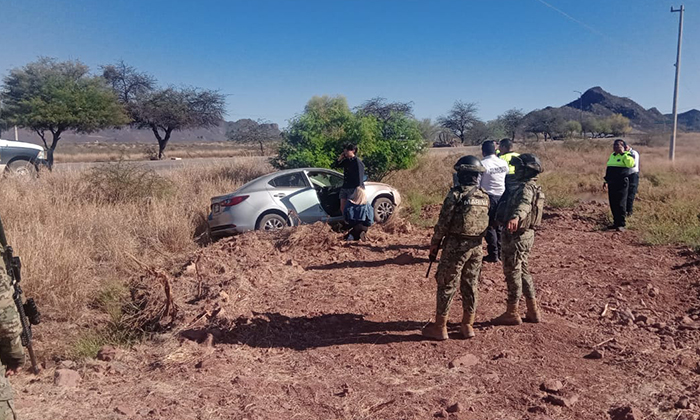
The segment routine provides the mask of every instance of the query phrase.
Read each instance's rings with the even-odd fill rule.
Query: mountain
[[[156,140],[151,130],[127,127],[119,129],[108,129],[89,134],[80,134],[72,132],[66,132],[61,135],[61,142],[80,143],[93,142],[113,142],[154,143]],[[228,131],[239,132],[249,130],[251,126],[259,124],[253,120],[245,119],[234,121],[223,121],[215,127],[178,131],[172,132],[171,142],[213,142],[226,141]],[[19,129],[18,134],[19,140],[33,143],[42,144],[39,137],[34,131]],[[278,137],[280,132],[278,124],[263,124],[265,130],[270,132],[272,136]],[[1,133],[3,139],[14,139],[14,131],[10,129]],[[47,141],[50,141],[51,135],[47,132]]]
[[[696,109],[693,109],[686,112],[678,114],[678,126],[687,131],[700,131],[700,111]],[[672,124],[672,114],[665,114],[668,121],[668,124]]]
[[[604,90],[600,87],[593,87],[585,92],[581,97],[565,105],[561,108],[570,108],[578,110],[582,110],[597,117],[606,117],[613,114],[620,114],[628,118],[632,126],[641,130],[651,130],[658,127],[666,121],[666,117],[655,108],[646,109],[631,99],[623,97],[616,96]]]

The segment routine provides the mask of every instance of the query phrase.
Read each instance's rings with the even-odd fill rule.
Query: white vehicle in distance
[[[322,221],[331,223],[344,220],[340,210],[339,191],[343,183],[343,175],[331,170],[320,168],[301,168],[280,171],[263,176],[249,182],[230,194],[213,197],[211,201],[211,211],[208,217],[208,223],[211,235],[215,238],[256,229],[272,231],[301,223],[306,224]],[[375,222],[380,223],[386,222],[400,204],[401,198],[397,190],[386,184],[374,182],[365,182],[368,201],[373,206],[375,214]]]
[[[35,176],[40,166],[46,165],[46,150],[41,146],[30,143],[0,139],[0,174],[5,175],[22,177],[29,176]]]

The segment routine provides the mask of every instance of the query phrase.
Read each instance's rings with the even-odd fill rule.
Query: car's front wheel
[[[273,212],[262,217],[259,221],[256,228],[259,230],[270,231],[276,231],[280,230],[284,228],[288,225],[287,220],[282,216]]]
[[[33,164],[26,160],[16,160],[9,163],[6,168],[6,175],[8,176],[20,178],[28,178],[37,176],[37,171]]]
[[[389,198],[385,197],[379,197],[373,202],[374,214],[375,222],[379,223],[383,223],[389,220],[395,209],[395,205]]]

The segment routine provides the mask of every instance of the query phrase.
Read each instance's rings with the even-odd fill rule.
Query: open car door
[[[312,185],[315,190],[322,208],[332,219],[342,219],[342,214],[340,210],[340,199],[339,197],[340,189],[343,183],[343,177],[339,174],[331,171],[321,170],[309,170],[307,174]]]

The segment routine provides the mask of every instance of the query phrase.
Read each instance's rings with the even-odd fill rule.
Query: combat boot
[[[504,313],[493,320],[492,323],[495,325],[518,325],[523,324],[519,314],[518,307],[517,303],[513,304],[509,303],[507,305],[507,309]]]
[[[527,310],[525,318],[525,322],[535,323],[539,323],[541,318],[539,309],[536,298],[526,299]]]
[[[436,318],[435,322],[429,324],[422,329],[422,335],[425,337],[440,341],[448,339],[447,324],[447,316],[436,315]]]
[[[475,313],[464,311],[461,325],[460,330],[464,338],[472,338],[476,335],[473,328],[473,324],[475,319]]]

